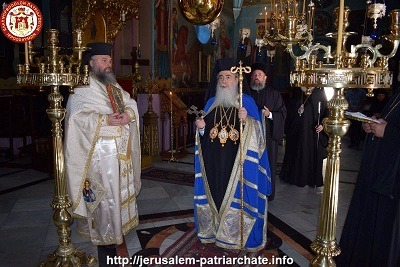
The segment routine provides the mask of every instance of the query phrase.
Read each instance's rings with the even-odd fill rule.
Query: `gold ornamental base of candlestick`
[[[85,252],[77,250],[71,243],[70,246],[60,249],[58,249],[55,253],[48,255],[46,262],[41,264],[40,267],[55,267],[62,266],[64,267],[69,266],[73,267],[80,266],[96,266],[97,261],[94,257],[90,255],[86,255]]]

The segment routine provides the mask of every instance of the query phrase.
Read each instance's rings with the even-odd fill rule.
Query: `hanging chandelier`
[[[316,87],[353,88],[364,88],[368,89],[368,94],[373,96],[373,89],[378,88],[390,88],[392,81],[392,74],[388,69],[388,60],[395,55],[399,45],[400,39],[400,33],[399,10],[394,10],[389,13],[391,23],[390,28],[390,34],[385,36],[385,40],[393,45],[391,51],[385,54],[382,52],[382,44],[375,45],[370,42],[365,42],[355,45],[351,45],[350,51],[346,50],[347,37],[353,33],[345,32],[348,25],[348,17],[351,10],[347,7],[343,7],[343,10],[335,9],[336,16],[337,14],[335,25],[338,33],[329,33],[326,37],[336,38],[337,45],[336,50],[332,52],[330,46],[310,43],[304,45],[300,44],[303,54],[295,55],[293,47],[295,42],[287,41],[287,50],[293,59],[295,59],[295,68],[290,75],[290,81],[293,86]],[[374,19],[374,28],[376,28],[376,19],[383,16],[385,8],[384,4],[373,4],[369,6],[368,13],[370,18]],[[317,57],[318,50],[324,50],[323,60],[318,60]]]
[[[275,44],[280,43],[285,46],[288,43],[312,42],[312,36],[313,26],[312,24],[314,16],[315,6],[312,0],[307,4],[305,0],[301,1],[297,0],[274,0],[270,0],[270,8],[268,11],[265,7],[264,15],[265,19],[265,32],[263,38],[265,44]],[[268,30],[267,25],[268,12],[269,13],[271,22]]]

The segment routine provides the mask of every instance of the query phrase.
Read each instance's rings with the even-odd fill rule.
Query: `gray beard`
[[[216,92],[216,94],[214,102],[210,108],[209,110],[211,110],[216,107],[218,106],[229,107],[238,107],[238,103],[237,99],[238,95],[238,89],[236,85],[235,90],[224,91],[219,87],[221,86],[217,85]]]
[[[265,84],[258,84],[252,83],[251,85],[251,89],[257,91],[262,90],[265,86]]]
[[[105,85],[113,84],[111,85],[113,85],[117,83],[116,78],[114,73],[110,72],[106,72],[92,71],[92,75],[101,83]]]

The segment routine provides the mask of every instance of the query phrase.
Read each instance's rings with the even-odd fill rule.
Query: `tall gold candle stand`
[[[325,180],[318,221],[317,238],[311,243],[311,248],[316,254],[311,261],[311,266],[337,266],[333,258],[341,253],[340,249],[336,242],[336,229],[339,186],[340,155],[341,149],[341,137],[346,133],[350,123],[344,116],[344,111],[349,106],[344,96],[344,89],[367,88],[369,97],[373,95],[373,89],[380,88],[390,89],[392,81],[392,74],[388,69],[388,59],[395,55],[400,42],[400,10],[394,10],[390,13],[391,21],[391,34],[385,38],[393,44],[392,50],[386,56],[379,51],[382,46],[363,43],[351,47],[351,51],[346,51],[346,40],[351,33],[345,31],[348,25],[349,8],[344,6],[344,0],[340,0],[340,7],[334,11],[337,16],[335,24],[338,33],[331,33],[326,36],[336,38],[336,51],[332,55],[330,47],[311,43],[301,46],[305,52],[301,55],[295,55],[293,48],[297,41],[286,39],[287,50],[295,61],[295,70],[290,73],[290,81],[293,86],[312,88],[317,87],[333,87],[335,91],[334,98],[328,102],[329,116],[323,120],[324,129],[330,138],[327,149],[327,164],[325,172]],[[324,51],[325,62],[321,61],[317,62],[317,58],[315,54],[319,50]],[[376,6],[377,13],[381,14],[380,6]],[[362,53],[356,52],[364,49]],[[369,50],[368,55],[364,51]],[[333,65],[330,59],[334,59]]]
[[[82,57],[82,52],[86,50],[82,45],[82,31],[78,30],[74,31],[74,46],[72,55],[59,55],[60,47],[58,47],[58,30],[51,29],[47,31],[47,48],[49,55],[45,57],[33,57],[32,44],[28,45],[28,54],[29,61],[24,66],[19,64],[19,73],[17,77],[18,84],[36,86],[40,87],[40,91],[43,91],[43,87],[50,87],[50,92],[48,96],[50,106],[46,111],[52,124],[53,157],[55,182],[54,186],[55,192],[51,205],[54,210],[53,219],[54,223],[57,227],[57,233],[59,237],[59,244],[55,252],[48,256],[47,260],[40,266],[80,266],[85,265],[92,266],[97,261],[94,257],[76,249],[72,243],[70,238],[71,232],[72,217],[68,210],[72,204],[67,192],[67,185],[65,177],[64,155],[63,150],[61,121],[64,119],[66,111],[61,104],[63,97],[60,93],[59,86],[69,86],[71,94],[73,91],[73,87],[80,84],[88,84],[88,69],[86,65],[82,74],[80,68]],[[39,71],[35,73],[30,72],[31,67]]]

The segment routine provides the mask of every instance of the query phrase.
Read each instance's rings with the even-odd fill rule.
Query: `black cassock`
[[[315,129],[318,123],[318,116],[320,121],[320,125],[322,125],[322,120],[325,116],[327,108],[326,109],[327,102],[324,90],[319,88],[315,88],[310,96],[305,95],[299,88],[295,88],[288,107],[288,115],[285,125],[286,143],[285,154],[282,167],[280,174],[280,178],[285,182],[302,187],[307,185],[312,187],[316,186],[318,187],[323,185],[322,168],[323,160],[326,156],[326,150],[328,137],[324,131],[317,133]],[[304,104],[304,111],[301,116],[297,113],[302,103]],[[319,103],[320,101],[320,112],[318,112]]]
[[[272,114],[272,120],[264,117],[264,119],[266,126],[266,133],[267,149],[268,157],[270,165],[271,172],[272,192],[268,199],[271,200],[274,198],[275,190],[276,172],[278,152],[278,147],[279,143],[283,137],[284,133],[284,128],[287,111],[283,100],[280,93],[276,90],[270,87],[266,87],[260,90],[251,90],[251,95],[255,101],[260,111],[266,106]]]
[[[228,138],[223,146],[217,136],[214,140],[210,138],[210,131],[217,123],[221,121],[221,110],[218,106],[204,117],[206,125],[204,135],[200,137],[203,157],[207,178],[211,193],[218,210],[219,210],[225,195],[228,184],[240,143],[240,138],[235,142]],[[225,109],[227,115],[223,114],[222,125],[226,126],[226,118],[229,118],[229,124],[233,126],[239,133],[239,127],[238,110],[234,108]],[[229,132],[231,129],[228,127],[225,129]],[[218,130],[221,131],[221,125],[219,125]]]
[[[337,257],[338,266],[400,266],[400,208],[399,204],[400,198],[400,93],[391,98],[381,114],[381,118],[388,122],[385,128],[383,139],[376,137],[372,138],[373,134],[367,134],[363,157],[354,191],[340,240],[341,254]]]

